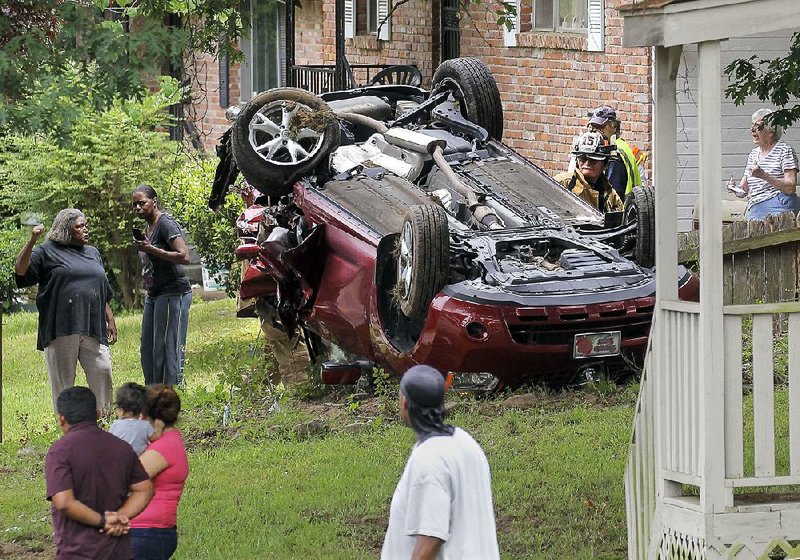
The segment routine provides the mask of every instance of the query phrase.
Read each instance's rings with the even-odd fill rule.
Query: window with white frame
[[[367,0],[358,3],[364,5],[366,13],[364,18],[366,25],[365,34],[376,34],[378,29],[377,8],[378,0]]]
[[[391,29],[390,31],[391,22],[388,16],[390,9],[390,0],[345,0],[345,38],[351,38],[357,35],[375,35],[382,40],[390,40]]]
[[[591,51],[604,51],[604,0],[511,0],[512,4],[516,3],[516,15],[513,19],[511,29],[504,29],[505,46],[516,46],[516,33],[529,31],[543,32],[570,33],[587,36],[587,49]]]
[[[532,28],[536,29],[579,32],[588,30],[588,0],[534,0]]]
[[[285,84],[285,9],[283,4],[269,0],[250,0],[244,4],[249,13],[251,27],[250,32],[242,41],[244,60],[241,66],[241,93],[243,101],[249,99],[256,94]]]

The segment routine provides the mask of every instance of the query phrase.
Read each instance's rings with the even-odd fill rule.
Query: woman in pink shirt
[[[188,463],[185,448],[180,431],[175,426],[180,410],[180,399],[171,386],[161,384],[148,387],[147,399],[151,421],[160,420],[164,423],[163,434],[159,439],[150,444],[140,457],[141,463],[152,480],[155,492],[153,498],[145,510],[130,522],[132,545],[136,560],[168,560],[177,549],[177,508],[188,474]]]

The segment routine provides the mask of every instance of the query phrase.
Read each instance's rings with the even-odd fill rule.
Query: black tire
[[[397,281],[397,294],[400,308],[403,314],[412,319],[422,319],[426,317],[428,308],[433,298],[447,284],[449,263],[449,234],[446,211],[438,205],[415,205],[410,207],[405,216],[398,244]]]
[[[498,141],[502,141],[503,129],[503,110],[499,90],[492,74],[487,65],[475,58],[458,58],[445,61],[437,69],[433,77],[432,83],[434,90],[438,84],[454,85],[459,94],[463,116],[472,122],[486,129],[490,137]]]
[[[325,102],[317,96],[307,91],[295,88],[278,88],[257,95],[243,109],[233,124],[231,142],[235,162],[245,179],[263,193],[272,196],[280,196],[291,192],[294,182],[303,175],[310,174],[339,145],[340,129],[338,120]],[[256,151],[253,144],[263,146],[263,155]]]
[[[626,196],[623,218],[623,224],[637,223],[633,248],[633,261],[643,267],[652,268],[655,264],[655,196],[653,188],[649,186],[633,187],[633,190]]]

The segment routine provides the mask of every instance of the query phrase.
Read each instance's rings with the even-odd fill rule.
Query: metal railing
[[[336,65],[292,65],[291,70],[290,81],[288,85],[308,90],[315,94],[319,94],[335,90],[334,79]],[[349,64],[346,66],[348,81],[347,87],[352,88],[368,84],[373,76],[381,70],[394,65],[388,64]]]

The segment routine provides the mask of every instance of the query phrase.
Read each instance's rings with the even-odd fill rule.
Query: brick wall
[[[415,64],[421,71],[423,78],[423,85],[429,85],[434,67],[434,58],[432,27],[433,9],[434,4],[438,7],[438,2],[419,0],[410,0],[409,2],[398,7],[391,17],[391,41],[379,41],[375,35],[360,35],[346,40],[346,56],[351,64]],[[357,79],[363,79],[357,75]]]
[[[295,63],[299,65],[322,64],[333,64],[335,57],[335,48],[334,43],[335,31],[333,13],[334,7],[333,2],[323,2],[323,0],[303,0],[302,7],[295,8]]]
[[[461,56],[474,56],[488,64],[498,83],[505,110],[505,139],[508,144],[536,162],[551,175],[565,170],[572,138],[587,125],[587,112],[605,103],[614,106],[623,122],[622,137],[646,150],[650,149],[652,133],[650,122],[651,62],[648,49],[622,48],[622,20],[616,8],[625,0],[606,0],[605,23],[605,52],[598,53],[586,51],[586,36],[527,31],[518,35],[518,47],[503,47],[503,30],[497,26],[494,8],[489,4],[472,4],[470,13],[461,16]],[[372,36],[359,36],[346,40],[346,53],[350,63],[385,64],[417,64],[423,74],[423,84],[428,86],[438,60],[438,0],[411,0],[393,13],[391,41],[383,42]],[[328,0],[323,5],[325,36],[334,37],[334,1]],[[522,29],[530,29],[530,8],[526,5],[521,9]],[[334,63],[332,38],[325,48],[325,63]]]
[[[207,151],[212,154],[220,135],[230,126],[225,117],[226,107],[220,107],[219,66],[217,60],[207,55],[203,55],[196,58],[191,68],[187,69],[192,77],[192,94],[194,102],[191,109],[192,114],[188,115],[199,129],[201,139]],[[239,64],[231,64],[229,70],[229,104],[237,104],[240,100],[239,77]]]
[[[470,17],[462,17],[461,56],[475,56],[488,64],[497,80],[504,106],[505,124],[504,141],[552,174],[566,170],[572,138],[587,125],[587,112],[603,104],[615,107],[622,122],[622,137],[648,151],[652,142],[651,119],[651,61],[648,49],[622,47],[622,19],[616,9],[624,0],[605,0],[605,52],[598,53],[585,51],[586,39],[562,34],[525,32],[518,35],[518,47],[509,48],[503,47],[503,34],[496,24],[494,15],[488,5],[473,5],[471,13],[474,26],[466,25]]]
[[[423,84],[430,84],[434,65],[433,37],[431,31],[431,22],[434,15],[432,5],[438,6],[438,0],[430,1],[412,0],[393,12],[391,41],[379,41],[374,35],[360,34],[346,40],[346,55],[350,64],[417,64],[423,75]],[[335,64],[335,2],[331,0],[311,0],[295,11],[296,46],[295,57],[297,64]],[[365,9],[358,8],[366,6],[365,2],[357,2],[357,9],[362,18],[366,17]],[[356,70],[356,79],[362,81],[365,77]],[[363,26],[357,25],[359,31]]]
[[[488,64],[498,83],[505,110],[505,142],[553,174],[565,170],[572,138],[586,126],[587,112],[603,104],[614,106],[623,122],[623,137],[645,150],[651,149],[651,62],[648,49],[622,48],[622,20],[616,8],[625,0],[606,0],[605,23],[605,53],[586,52],[586,36],[528,31],[518,34],[518,47],[503,47],[503,31],[497,26],[494,8],[489,4],[472,4],[470,14],[462,14],[461,56],[475,56]],[[346,54],[351,64],[417,64],[423,75],[423,85],[428,87],[439,56],[438,29],[439,0],[412,0],[395,10],[392,19],[391,41],[384,42],[371,35],[359,35],[346,41]],[[335,17],[333,0],[305,0],[295,14],[297,64],[335,64]],[[196,106],[196,116],[202,119],[202,132],[207,146],[213,146],[220,133],[225,130],[224,109],[219,107],[217,63],[201,58],[197,65],[200,99]],[[239,101],[238,68],[231,67],[231,102]],[[520,14],[529,19],[530,11],[524,7]]]

